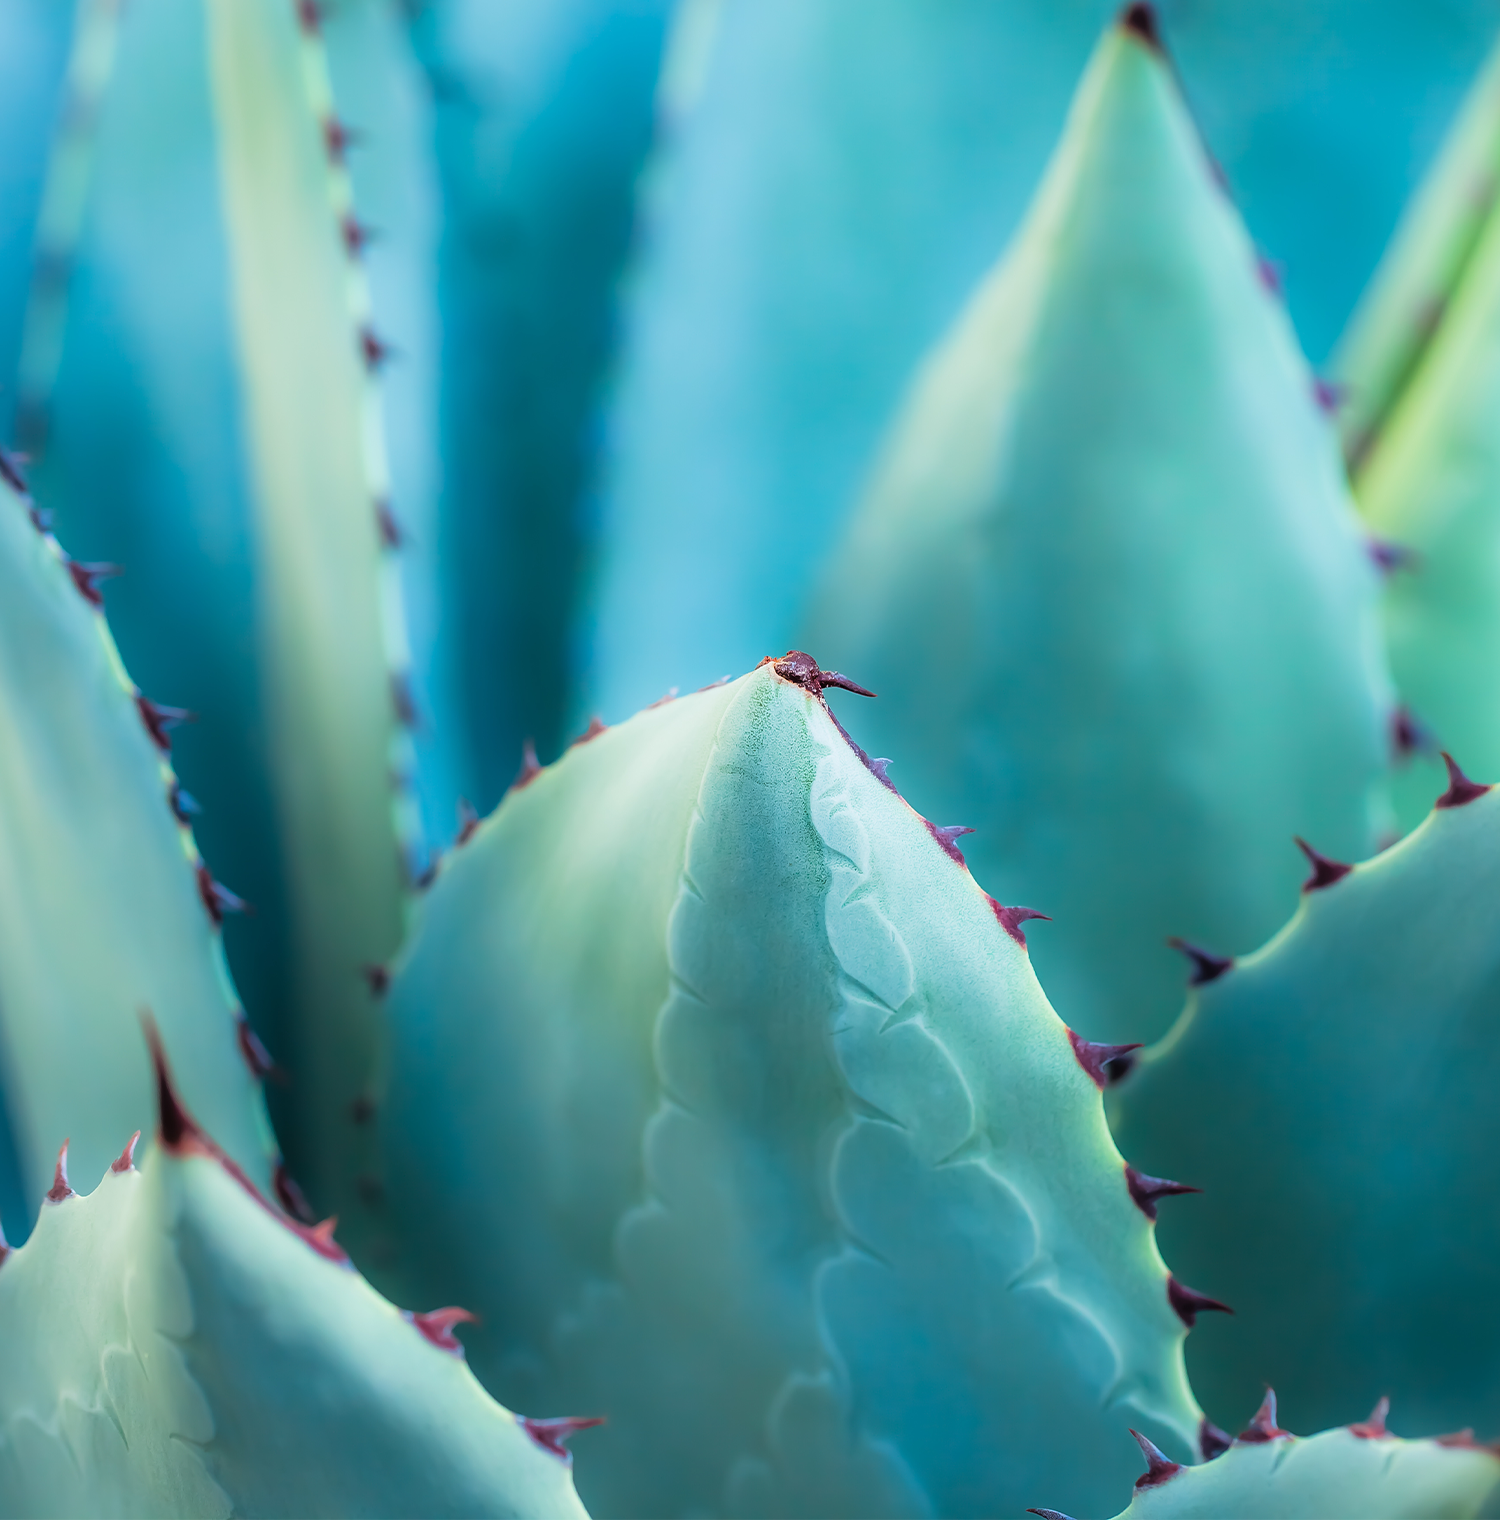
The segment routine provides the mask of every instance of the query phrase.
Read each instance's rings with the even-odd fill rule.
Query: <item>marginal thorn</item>
[[[524,788],[542,772],[543,768],[539,762],[534,742],[529,736],[523,743],[523,753],[520,768],[511,786],[511,790],[515,791]]]
[[[1316,404],[1325,415],[1335,416],[1347,402],[1348,391],[1346,386],[1314,376],[1313,385],[1313,395]]]
[[[1148,1464],[1148,1471],[1135,1482],[1136,1490],[1154,1487],[1166,1482],[1182,1470],[1181,1464],[1172,1461],[1145,1435],[1133,1429],[1129,1432],[1136,1440]]]
[[[197,868],[197,880],[200,897],[215,927],[222,925],[224,916],[229,913],[242,913],[250,911],[249,904],[232,891],[214,879],[206,865],[200,862]]]
[[[1443,751],[1441,756],[1445,764],[1449,779],[1449,788],[1435,801],[1435,809],[1450,809],[1468,804],[1492,789],[1489,784],[1479,784],[1472,781],[1465,775],[1448,752]]]
[[[153,741],[163,753],[169,752],[171,747],[169,735],[171,730],[183,724],[196,721],[196,714],[189,710],[156,703],[137,691],[135,699],[139,715]]]
[[[1333,860],[1321,854],[1300,836],[1294,836],[1295,842],[1304,854],[1312,868],[1301,889],[1305,894],[1326,888],[1340,881],[1354,869],[1352,865]]]
[[[1167,1294],[1170,1304],[1179,1317],[1189,1329],[1193,1328],[1199,1313],[1212,1311],[1233,1314],[1232,1308],[1222,1302],[1182,1285],[1174,1277],[1168,1276]]]
[[[1194,987],[1212,982],[1232,969],[1234,964],[1233,958],[1215,955],[1175,935],[1166,941],[1167,945],[1185,955],[1192,964],[1188,985]]]
[[[67,1156],[69,1141],[65,1139],[56,1158],[53,1182],[45,1196],[47,1203],[60,1203],[76,1195],[68,1182]]]
[[[445,1307],[423,1313],[411,1313],[410,1320],[429,1342],[444,1350],[462,1357],[464,1353],[462,1345],[453,1333],[453,1327],[461,1323],[477,1323],[477,1317],[469,1310],[459,1307]]]
[[[1053,1509],[1041,1508],[1028,1508],[1027,1513],[1040,1517],[1044,1520],[1071,1520],[1071,1517]]]
[[[404,672],[393,672],[390,678],[390,688],[393,711],[399,725],[409,731],[416,732],[420,727],[420,718],[408,677]]]
[[[363,134],[346,126],[336,118],[331,117],[324,120],[323,129],[325,148],[330,159],[336,163],[343,163],[348,149],[359,145],[363,139]]]
[[[1199,1435],[1199,1447],[1205,1461],[1210,1461],[1224,1453],[1232,1444],[1231,1436],[1204,1417],[1200,1422]]]
[[[1390,1398],[1382,1395],[1369,1417],[1365,1421],[1352,1424],[1348,1427],[1351,1434],[1361,1439],[1388,1439],[1390,1435],[1386,1422],[1390,1407]]]
[[[338,1215],[332,1215],[314,1225],[309,1232],[313,1242],[323,1248],[336,1249],[335,1234],[338,1221]]]
[[[1238,1435],[1237,1440],[1242,1443],[1261,1443],[1290,1436],[1290,1432],[1280,1428],[1277,1422],[1277,1402],[1274,1390],[1268,1387],[1265,1396],[1247,1428]]]
[[[238,1012],[236,1016],[238,1045],[242,1058],[254,1077],[262,1081],[269,1077],[282,1077],[280,1070],[275,1064],[266,1048],[242,1012]]]
[[[990,898],[990,904],[997,920],[1008,935],[1024,949],[1029,949],[1022,925],[1031,920],[1051,921],[1050,916],[1025,906],[1005,906]]]
[[[361,353],[367,369],[373,372],[379,370],[392,355],[393,351],[389,345],[379,338],[370,327],[361,328],[359,338]]]
[[[21,472],[19,459],[10,451],[0,447],[0,478],[17,494],[24,497],[30,493]]]
[[[599,715],[595,714],[590,719],[586,730],[571,742],[574,747],[591,741],[607,731],[608,727]]]
[[[461,847],[469,842],[478,828],[481,820],[477,811],[466,798],[460,797],[457,803],[457,813],[459,825],[455,840],[455,846]]]
[[[869,768],[878,780],[888,786],[893,786],[888,774],[890,766],[894,763],[890,758],[878,757],[870,759]]]
[[[1142,0],[1129,4],[1120,12],[1118,22],[1121,28],[1131,33],[1154,50],[1160,51],[1162,47],[1159,27],[1154,7]]]
[[[388,503],[383,500],[376,503],[376,517],[381,542],[384,547],[391,550],[399,550],[404,542],[404,534],[399,522],[394,515]]]
[[[1124,1168],[1129,1191],[1133,1200],[1152,1222],[1157,1219],[1157,1203],[1162,1197],[1199,1193],[1202,1189],[1174,1181],[1142,1173],[1127,1163]]]
[[[1069,1028],[1067,1033],[1077,1060],[1091,1079],[1101,1090],[1123,1078],[1134,1065],[1133,1053],[1143,1047],[1140,1042],[1115,1045],[1085,1041]]]
[[[368,964],[362,968],[362,973],[372,995],[378,998],[384,996],[389,989],[391,978],[389,968],[382,964]]]
[[[927,821],[926,826],[931,836],[947,854],[961,866],[966,865],[965,858],[956,843],[957,839],[977,831],[973,827],[961,825],[939,826]]]
[[[284,1162],[277,1162],[273,1174],[273,1187],[282,1209],[288,1216],[305,1225],[313,1223],[314,1215],[300,1187],[287,1170]]]
[[[517,1415],[517,1419],[532,1439],[540,1446],[570,1466],[572,1462],[572,1455],[565,1443],[576,1432],[605,1423],[604,1417],[566,1417],[538,1419]]]
[[[121,1153],[111,1164],[110,1170],[112,1174],[121,1174],[134,1170],[134,1159],[135,1151],[141,1135],[141,1130],[136,1130],[124,1147]]]
[[[1429,751],[1434,747],[1431,735],[1404,704],[1396,708],[1391,717],[1391,734],[1393,749],[1398,760],[1403,760],[1418,752]]]
[[[169,794],[169,804],[174,815],[180,823],[187,825],[192,817],[202,813],[201,804],[174,779]]]
[[[1400,570],[1416,568],[1420,558],[1416,551],[1405,546],[1370,537],[1367,541],[1368,552],[1377,569],[1384,575],[1391,575]]]
[[[340,230],[346,253],[352,258],[359,258],[368,244],[378,236],[375,230],[361,223],[351,215],[346,215],[341,219]]]
[[[95,608],[103,607],[103,596],[99,589],[99,582],[123,574],[121,567],[115,564],[102,562],[81,562],[69,559],[65,563],[79,593]]]
[[[1284,291],[1281,266],[1260,253],[1256,255],[1256,271],[1263,288],[1274,297],[1280,297]]]
[[[670,703],[675,700],[680,688],[673,686],[664,695],[648,705],[644,710],[649,711],[654,710]]]

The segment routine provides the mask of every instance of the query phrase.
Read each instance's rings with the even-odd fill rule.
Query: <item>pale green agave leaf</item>
[[[1235,1320],[1215,1323],[1194,1347],[1193,1381],[1211,1412],[1245,1406],[1268,1380],[1318,1425],[1388,1389],[1417,1428],[1500,1427],[1500,1310],[1492,1286],[1500,1245],[1500,1113],[1493,1099],[1500,1074],[1500,794],[1456,775],[1449,789],[1414,834],[1355,868],[1316,859],[1296,917],[1262,949],[1235,964],[1205,960],[1180,1022],[1119,1089],[1115,1130],[1132,1158],[1146,1169],[1169,1162],[1205,1195],[1162,1220],[1163,1245],[1178,1268],[1235,1306]]]
[[[450,1310],[415,1316],[396,1309],[359,1277],[326,1229],[311,1230],[280,1215],[182,1108],[163,1069],[159,1139],[137,1171],[131,1141],[87,1197],[72,1193],[61,1165],[28,1243],[0,1258],[0,1512],[8,1516],[487,1516],[582,1517],[558,1423],[522,1421],[490,1399],[465,1365]]]
[[[1300,1438],[1278,1427],[1275,1394],[1269,1392],[1249,1427],[1214,1462],[1191,1468],[1176,1466],[1144,1438],[1139,1438],[1149,1469],[1138,1480],[1130,1503],[1115,1520],[1347,1520],[1472,1520],[1500,1480],[1500,1460],[1493,1449],[1476,1444],[1469,1433],[1419,1440],[1397,1438],[1387,1429],[1388,1400],[1382,1399],[1368,1420]],[[1034,1509],[1045,1520],[1068,1520],[1054,1510]]]
[[[468,1302],[481,1316],[469,1345],[477,1370],[506,1401],[607,1415],[580,1481],[585,1503],[607,1515],[961,1515],[1017,1512],[1062,1470],[1069,1502],[1100,1509],[1132,1473],[1131,1422],[1187,1462],[1213,1441],[1183,1377],[1182,1338],[1203,1300],[1168,1277],[1148,1217],[1162,1183],[1130,1172],[1112,1143],[1102,1110],[1103,1066],[1119,1052],[1078,1042],[1048,1006],[1024,949],[1026,910],[1000,906],[974,883],[952,838],[911,811],[829,714],[821,688],[842,683],[796,652],[732,683],[658,705],[614,729],[594,728],[547,771],[528,770],[495,814],[443,865],[389,989],[390,1090],[381,1115],[391,1189],[423,1292]]]
[[[1351,466],[1358,478],[1424,367],[1438,334],[1457,315],[1454,303],[1475,271],[1476,256],[1488,240],[1500,183],[1500,48],[1497,44],[1471,88],[1439,154],[1409,206],[1344,335],[1332,364],[1344,392],[1338,418]]]
[[[1387,643],[1398,692],[1414,716],[1405,729],[1411,756],[1395,792],[1400,822],[1407,829],[1420,821],[1443,773],[1436,750],[1446,748],[1477,774],[1500,774],[1500,691],[1493,654],[1500,648],[1500,443],[1494,423],[1500,407],[1500,216],[1495,213],[1500,182],[1500,55],[1488,64],[1347,338],[1340,368],[1355,398],[1376,397],[1383,409],[1367,423],[1356,408],[1357,496],[1370,528],[1404,557],[1388,587],[1385,608]],[[1396,387],[1385,373],[1398,359],[1405,365]]]
[[[0,468],[0,862],[0,1089],[17,1146],[28,1218],[48,1188],[58,1147],[67,1139],[84,1174],[104,1170],[129,1132],[146,1125],[152,1111],[152,1073],[140,1035],[140,1010],[148,1007],[179,1054],[184,1093],[212,1122],[226,1150],[259,1186],[270,1187],[275,1154],[258,1087],[262,1055],[243,1021],[224,962],[219,921],[238,901],[211,876],[186,825],[185,802],[169,762],[169,727],[182,714],[149,701],[127,676],[102,615],[101,580],[114,567],[75,563],[62,551],[7,460]]]
[[[370,373],[384,358],[381,341],[368,324],[367,289],[358,267],[359,243],[313,5],[208,0],[209,42],[253,489],[265,709],[295,935],[289,1064],[295,1079],[290,1149],[315,1201],[337,1210],[358,1249],[380,1227],[369,1186],[369,1131],[363,1124],[378,1063],[378,1018],[364,972],[392,956],[402,937],[406,873],[422,868],[402,857],[415,817],[400,788],[412,754],[401,725],[407,663],[398,576],[382,516],[387,486],[379,404]]]
[[[1170,934],[1241,950],[1268,936],[1296,903],[1295,832],[1350,858],[1368,854],[1384,821],[1391,702],[1375,622],[1378,577],[1343,480],[1338,450],[1284,311],[1262,282],[1253,245],[1215,177],[1149,23],[1134,10],[1098,46],[1043,185],[1016,242],[922,371],[812,611],[808,642],[881,693],[867,730],[875,754],[899,754],[902,790],[944,822],[978,827],[970,852],[978,877],[1003,898],[1021,896],[1058,920],[1035,937],[1037,970],[1059,1008],[1088,1037],[1124,1041],[1163,1033],[1180,1001],[1180,969],[1164,942]]]

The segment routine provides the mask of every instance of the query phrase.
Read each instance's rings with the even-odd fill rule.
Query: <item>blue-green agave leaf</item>
[[[1147,1438],[1138,1437],[1148,1468],[1137,1481],[1130,1503],[1115,1520],[1306,1520],[1310,1517],[1358,1517],[1362,1520],[1473,1520],[1500,1479],[1500,1459],[1494,1450],[1474,1443],[1471,1433],[1421,1440],[1399,1439],[1385,1425],[1390,1400],[1382,1398],[1369,1419],[1300,1439],[1277,1426],[1276,1395],[1269,1392],[1250,1424],[1215,1461],[1189,1469],[1170,1462]],[[1053,1510],[1034,1509],[1045,1520],[1068,1520]]]
[[[1017,240],[921,373],[812,612],[809,640],[880,693],[867,728],[876,753],[902,756],[895,776],[924,811],[978,829],[966,852],[996,895],[1030,902],[1058,920],[1035,938],[1038,970],[1056,1003],[1089,1038],[1124,1041],[1163,1033],[1180,1001],[1180,968],[1165,942],[1174,935],[1235,951],[1265,939],[1296,903],[1295,833],[1349,859],[1370,853],[1383,818],[1391,704],[1375,623],[1378,576],[1344,484],[1338,450],[1281,305],[1260,280],[1254,248],[1213,173],[1148,20],[1132,14],[1102,39],[1038,198]]]
[[[184,1093],[212,1122],[228,1153],[260,1187],[271,1187],[274,1153],[258,1090],[263,1058],[241,1015],[224,961],[219,924],[238,900],[215,881],[195,844],[169,756],[171,727],[183,714],[152,702],[128,677],[102,616],[102,579],[113,567],[69,560],[7,461],[0,462],[0,851],[0,1087],[20,1165],[27,1214],[5,1222],[18,1236],[48,1188],[58,1147],[71,1136],[72,1156],[85,1175],[104,1170],[128,1133],[149,1123],[153,1091],[150,1065],[140,1038],[140,1009],[149,1008],[178,1052]]]
[[[1158,1183],[1130,1172],[1109,1138],[1099,1093],[1113,1049],[1080,1043],[1050,1009],[1026,958],[1023,908],[999,905],[974,883],[949,835],[913,813],[836,724],[821,693],[839,679],[796,652],[733,683],[659,705],[616,728],[592,730],[552,768],[530,774],[441,870],[389,990],[392,1051],[383,1123],[391,1192],[424,1296],[457,1297],[480,1312],[470,1355],[499,1396],[534,1407],[585,1407],[609,1417],[580,1479],[584,1501],[604,1514],[989,1514],[1014,1512],[1065,1471],[1066,1501],[1098,1510],[1133,1473],[1132,1419],[1186,1463],[1205,1437],[1181,1368],[1182,1337],[1204,1300],[1173,1282],[1156,1251],[1148,1205]],[[1085,1468],[1070,1453],[1093,1446],[1107,1454]]]
[[[1162,1221],[1163,1238],[1174,1264],[1235,1306],[1235,1320],[1213,1324],[1194,1346],[1193,1381],[1212,1413],[1251,1404],[1266,1380],[1319,1424],[1331,1424],[1330,1412],[1391,1389],[1416,1428],[1500,1427],[1500,1311],[1492,1289],[1500,1222],[1488,1202],[1500,1188],[1500,1125],[1493,1097],[1500,1070],[1497,1012],[1500,991],[1500,793],[1456,777],[1426,821],[1402,842],[1362,865],[1316,860],[1297,913],[1273,940],[1240,962],[1205,965],[1178,1024],[1120,1089],[1116,1129],[1133,1160],[1147,1170],[1166,1165],[1205,1193]]]
[[[431,1516],[582,1517],[557,1422],[525,1422],[490,1400],[468,1369],[452,1329],[462,1312],[402,1313],[358,1277],[326,1228],[310,1229],[280,1215],[182,1108],[163,1069],[159,1139],[137,1171],[132,1139],[88,1196],[74,1194],[61,1167],[27,1244],[0,1256],[0,1513],[9,1516]]]
[[[1346,340],[1339,367],[1353,397],[1350,428],[1357,497],[1373,532],[1390,545],[1393,569],[1384,604],[1388,646],[1398,691],[1410,711],[1402,730],[1410,754],[1396,793],[1400,823],[1409,828],[1419,822],[1443,775],[1438,748],[1449,750],[1479,774],[1500,772],[1500,692],[1493,654],[1500,644],[1500,455],[1494,422],[1500,408],[1500,221],[1495,190],[1500,183],[1500,57],[1498,50],[1474,89]]]

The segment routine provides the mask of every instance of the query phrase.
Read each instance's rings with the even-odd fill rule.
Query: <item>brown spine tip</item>
[[[1157,1218],[1157,1203],[1162,1197],[1199,1193],[1202,1189],[1174,1181],[1142,1173],[1127,1163],[1124,1168],[1128,1188],[1132,1198],[1145,1215],[1154,1222]]]
[[[303,1225],[310,1225],[314,1219],[314,1214],[300,1187],[288,1171],[284,1162],[278,1161],[273,1172],[273,1187],[279,1203],[286,1214]]]
[[[803,651],[791,650],[779,659],[768,657],[761,661],[762,666],[769,661],[778,675],[806,689],[815,695],[820,695],[825,688],[834,687],[872,698],[877,695],[837,671],[822,671],[812,656]]]
[[[103,608],[103,597],[98,585],[103,580],[119,576],[122,572],[121,567],[115,564],[100,562],[87,563],[69,559],[65,563],[78,591],[90,605],[96,608]]]
[[[1361,1439],[1386,1439],[1391,1437],[1386,1422],[1390,1407],[1390,1398],[1382,1395],[1367,1420],[1347,1426],[1351,1434]]]
[[[1277,1403],[1274,1390],[1268,1387],[1265,1396],[1247,1428],[1238,1435],[1237,1440],[1242,1443],[1263,1443],[1276,1439],[1290,1437],[1291,1433],[1279,1427],[1277,1420]]]
[[[110,1172],[114,1174],[123,1174],[134,1169],[134,1158],[136,1149],[141,1136],[141,1130],[136,1130],[124,1147],[120,1155],[111,1163]]]
[[[237,1011],[236,1018],[238,1047],[242,1058],[253,1076],[258,1080],[281,1075],[269,1053],[242,1011]]]
[[[164,753],[170,752],[171,746],[169,735],[171,730],[183,724],[196,721],[196,714],[189,710],[156,703],[137,691],[135,698],[137,709],[143,723],[156,746]]]
[[[564,1443],[577,1431],[605,1424],[605,1417],[564,1417],[545,1419],[538,1419],[517,1415],[517,1419],[530,1437],[542,1448],[571,1466],[573,1456]]]
[[[1096,1085],[1102,1090],[1107,1086],[1122,1079],[1134,1064],[1133,1053],[1142,1048],[1141,1042],[1118,1045],[1103,1044],[1084,1040],[1069,1028],[1067,1034],[1078,1062]]]
[[[966,860],[956,843],[957,838],[977,832],[973,827],[961,825],[938,826],[924,819],[928,832],[950,858],[961,866],[966,866]]]
[[[1218,979],[1234,967],[1234,958],[1215,955],[1175,935],[1166,941],[1167,945],[1183,954],[1191,963],[1188,985],[1194,987],[1205,985]]]
[[[381,543],[387,550],[399,550],[403,545],[405,537],[399,521],[394,515],[388,503],[383,500],[376,503],[376,519]]]
[[[1210,1461],[1223,1454],[1233,1443],[1228,1434],[1204,1417],[1200,1422],[1199,1433],[1199,1449],[1205,1461]]]
[[[470,841],[480,824],[480,814],[466,798],[460,797],[457,804],[457,813],[459,826],[455,839],[455,847],[462,847]]]
[[[379,370],[393,354],[390,346],[380,339],[370,327],[363,327],[359,335],[360,350],[367,369],[373,372]]]
[[[1308,893],[1326,888],[1340,881],[1354,869],[1352,865],[1336,861],[1321,854],[1300,836],[1294,836],[1294,841],[1305,856],[1312,869],[1302,885],[1301,892]]]
[[[1222,1302],[1182,1285],[1169,1275],[1167,1289],[1168,1299],[1173,1309],[1188,1328],[1193,1328],[1199,1313],[1212,1311],[1233,1314],[1232,1308]]]
[[[1141,0],[1128,5],[1119,13],[1118,24],[1123,30],[1132,34],[1156,51],[1162,51],[1162,42],[1156,12],[1152,5]]]
[[[224,916],[228,913],[241,913],[249,911],[249,905],[236,894],[213,878],[206,864],[199,862],[196,874],[200,898],[215,927],[222,926]]]
[[[1148,1464],[1148,1471],[1137,1479],[1135,1485],[1136,1490],[1148,1489],[1165,1483],[1182,1470],[1181,1464],[1172,1461],[1145,1435],[1133,1429],[1129,1432],[1136,1440]]]
[[[453,1327],[461,1323],[477,1323],[477,1317],[469,1310],[459,1307],[445,1307],[423,1313],[410,1313],[411,1322],[429,1342],[443,1350],[464,1357],[464,1348],[453,1333]]]
[[[1490,784],[1479,784],[1472,781],[1465,775],[1448,752],[1443,750],[1441,757],[1445,764],[1449,779],[1449,788],[1435,801],[1435,809],[1450,809],[1465,805],[1475,800],[1491,789]]]
[[[67,1156],[69,1140],[65,1139],[60,1148],[55,1164],[53,1182],[45,1196],[46,1201],[55,1204],[75,1196],[69,1182],[67,1166]]]
[[[989,898],[990,905],[997,920],[1008,935],[1024,950],[1029,950],[1022,924],[1033,920],[1051,921],[1050,916],[1024,906],[1006,906],[999,904],[994,898]]]
[[[521,765],[516,776],[511,785],[510,790],[517,791],[529,785],[542,771],[533,740],[529,737],[524,740]]]

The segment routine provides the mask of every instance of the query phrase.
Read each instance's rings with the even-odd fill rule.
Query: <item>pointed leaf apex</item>
[[[605,1417],[566,1417],[538,1419],[517,1415],[517,1420],[536,1443],[571,1466],[572,1454],[564,1443],[577,1431],[605,1424]]]
[[[1233,1314],[1233,1309],[1226,1304],[1181,1284],[1174,1277],[1168,1276],[1167,1295],[1172,1307],[1189,1330],[1195,1325],[1198,1314],[1204,1312],[1221,1312]]]
[[[1391,1438],[1386,1422],[1390,1407],[1390,1400],[1388,1396],[1382,1396],[1366,1420],[1352,1424],[1348,1428],[1351,1434],[1361,1439],[1387,1439]]]
[[[814,695],[820,695],[826,687],[835,687],[873,698],[876,694],[836,671],[825,671],[820,669],[815,659],[804,651],[792,650],[779,659],[767,657],[776,673],[786,680],[803,687]]]
[[[137,1130],[128,1141],[121,1153],[111,1165],[110,1170],[112,1174],[120,1174],[128,1172],[134,1169],[134,1159],[135,1151],[141,1135],[141,1131]]]
[[[1162,52],[1162,43],[1159,26],[1154,6],[1141,0],[1136,3],[1129,4],[1119,13],[1118,24],[1122,30],[1132,34],[1155,51]]]
[[[1188,985],[1194,987],[1205,985],[1217,979],[1232,969],[1234,965],[1234,957],[1226,957],[1213,954],[1175,935],[1166,941],[1168,946],[1182,953],[1192,964]]]
[[[69,1142],[66,1138],[60,1148],[55,1164],[53,1182],[45,1197],[47,1202],[58,1203],[75,1196],[69,1182],[67,1166],[67,1155]]]
[[[1236,1439],[1242,1443],[1261,1443],[1290,1436],[1290,1432],[1280,1428],[1277,1422],[1277,1402],[1274,1390],[1268,1387],[1262,1402],[1248,1426]]]
[[[1301,889],[1305,894],[1326,888],[1340,881],[1354,869],[1352,865],[1333,860],[1321,854],[1300,836],[1294,836],[1295,842],[1304,854],[1312,868]]]
[[[1129,1432],[1136,1440],[1148,1464],[1148,1471],[1135,1482],[1136,1489],[1152,1488],[1166,1482],[1181,1470],[1181,1464],[1172,1461],[1145,1435],[1133,1429]]]
[[[1470,803],[1491,789],[1490,784],[1478,784],[1468,778],[1447,751],[1443,751],[1441,756],[1447,769],[1450,787],[1434,803],[1435,809],[1451,809]]]
[[[1134,1064],[1133,1053],[1143,1047],[1141,1042],[1118,1045],[1103,1044],[1084,1040],[1069,1028],[1067,1032],[1076,1058],[1085,1071],[1100,1089],[1120,1080],[1126,1075]]]

